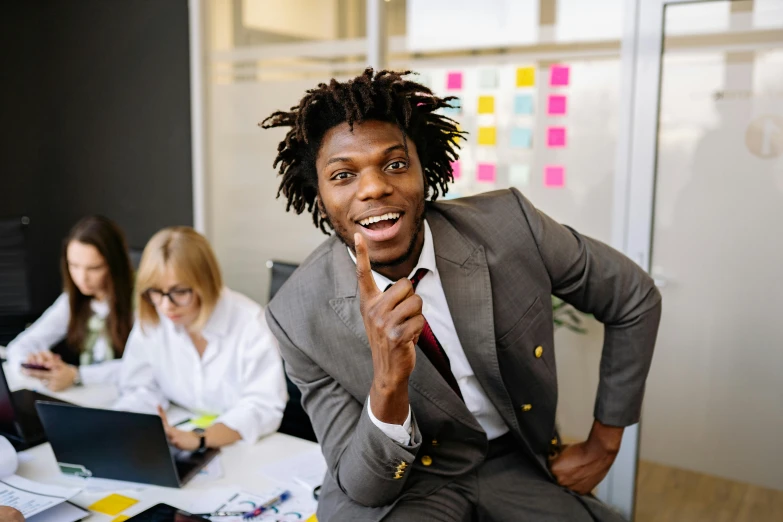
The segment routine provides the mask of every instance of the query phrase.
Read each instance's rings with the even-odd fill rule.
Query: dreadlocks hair
[[[324,135],[330,129],[347,121],[351,128],[355,124],[370,120],[384,121],[396,124],[402,130],[406,157],[408,153],[407,138],[414,142],[419,155],[425,180],[425,199],[429,194],[434,202],[440,194],[447,194],[449,182],[453,181],[451,162],[458,159],[459,141],[466,133],[458,129],[457,122],[435,111],[452,106],[448,103],[456,97],[439,98],[426,86],[403,78],[411,71],[398,72],[383,70],[376,72],[368,67],[363,74],[343,83],[333,78],[329,84],[321,83],[316,88],[308,90],[299,103],[288,111],[276,111],[259,124],[262,128],[291,127],[278,147],[278,153],[273,165],[282,177],[277,196],[284,195],[287,199],[286,212],[293,208],[299,215],[306,210],[312,214],[314,225],[326,234],[330,234],[331,224],[326,216],[322,215],[317,203],[318,193],[318,181],[315,160]]]

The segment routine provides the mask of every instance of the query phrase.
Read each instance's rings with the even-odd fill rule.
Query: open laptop
[[[11,392],[3,369],[0,364],[0,433],[8,439],[17,451],[22,451],[47,441],[46,436],[35,408],[35,402],[41,400],[66,404],[64,401],[30,390],[24,389]]]
[[[36,406],[42,423],[61,471],[68,474],[150,484],[176,488],[184,485],[218,454],[219,450],[209,449],[204,452],[192,452],[179,450],[169,445],[160,417],[153,415],[82,407],[49,402],[38,402]]]

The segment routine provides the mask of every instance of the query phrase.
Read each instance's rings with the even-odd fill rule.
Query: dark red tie
[[[418,345],[430,361],[458,396],[464,401],[457,382],[450,368],[450,363],[448,357],[425,318],[424,326],[418,340]],[[421,267],[414,275],[411,281],[415,290],[418,284],[429,270]]]

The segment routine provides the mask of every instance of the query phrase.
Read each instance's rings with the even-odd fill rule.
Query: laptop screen
[[[16,415],[13,401],[13,397],[8,386],[4,371],[0,366],[0,433],[10,435],[16,437],[20,436],[16,421]]]

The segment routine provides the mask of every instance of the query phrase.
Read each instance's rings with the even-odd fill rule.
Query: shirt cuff
[[[367,401],[367,409],[371,422],[377,427],[386,435],[400,445],[409,446],[411,439],[411,409],[409,405],[407,418],[402,425],[385,423],[376,418],[372,412],[369,395]]]

